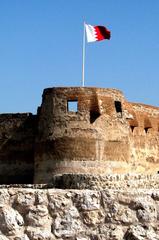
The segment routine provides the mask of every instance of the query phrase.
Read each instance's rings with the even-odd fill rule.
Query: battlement
[[[58,88],[49,88],[44,90],[42,98],[42,103],[38,110],[37,115],[27,114],[0,114],[0,161],[1,165],[0,172],[0,183],[51,183],[54,176],[58,174],[94,174],[99,175],[136,173],[143,174],[150,174],[157,173],[159,169],[159,108],[142,104],[132,103],[128,102],[121,91],[114,89],[83,87],[62,87]]]

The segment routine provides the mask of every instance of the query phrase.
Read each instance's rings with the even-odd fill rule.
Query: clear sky
[[[85,76],[86,86],[90,86],[114,88],[122,90],[129,101],[138,102],[159,106],[158,92],[159,86],[159,0],[54,0],[0,0],[0,113],[9,112],[31,112],[36,113],[37,108],[41,103],[41,96],[44,88],[58,86],[80,86],[82,75],[82,53],[83,21],[85,20],[88,24],[95,25],[104,25],[111,31],[112,37],[110,41],[104,41],[86,44],[86,55]]]

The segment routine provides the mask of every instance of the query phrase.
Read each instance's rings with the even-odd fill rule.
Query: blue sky
[[[158,106],[159,72],[159,0],[153,0],[80,0],[0,0],[0,113],[9,112],[31,112],[36,113],[37,108],[41,103],[41,96],[44,88],[58,86],[80,86],[82,75],[82,52],[83,20],[92,25],[104,25],[111,31],[112,37],[110,41],[104,41],[86,44],[85,85],[88,86],[115,88],[122,90],[129,101],[136,102],[140,102]]]

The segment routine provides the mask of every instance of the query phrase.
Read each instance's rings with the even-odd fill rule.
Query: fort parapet
[[[70,87],[66,88],[49,88],[44,90],[43,94],[42,103],[38,110],[37,115],[27,114],[0,114],[0,183],[38,183],[50,183],[55,175],[68,174],[89,174],[98,175],[128,173],[139,173],[148,174],[157,173],[159,169],[159,108],[142,104],[131,103],[127,101],[121,91],[114,89],[78,87]],[[72,110],[71,106],[72,102],[75,106]]]

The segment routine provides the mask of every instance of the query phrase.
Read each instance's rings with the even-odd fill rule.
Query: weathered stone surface
[[[82,225],[82,224],[79,218],[79,214],[77,210],[75,209],[69,209],[65,212],[64,212],[63,216],[57,216],[54,221],[52,225],[52,230],[55,236],[59,238],[60,237],[68,238],[73,237],[74,237],[80,233],[84,231]]]
[[[4,234],[3,236],[2,232],[0,232],[0,240],[8,240],[8,239]]]
[[[41,227],[47,225],[50,221],[49,215],[48,212],[47,206],[42,205],[38,205],[36,206],[32,206],[30,207],[25,219],[26,219],[27,224],[34,227]]]
[[[125,206],[122,206],[116,202],[112,204],[109,204],[107,208],[108,209],[106,215],[106,222],[110,222],[118,224],[129,224],[137,222],[136,213],[129,208]]]
[[[28,236],[28,239],[37,240],[53,240],[57,239],[51,234],[51,231],[44,228],[32,227],[27,227],[26,232]]]
[[[105,240],[103,239],[116,240],[123,240],[124,234],[123,228],[124,229],[122,226],[115,225],[111,224],[113,225],[107,225],[109,224],[101,226],[100,231],[101,234],[99,235],[100,237],[100,239]]]
[[[0,172],[0,184],[21,183],[33,183],[34,165],[34,149],[35,135],[37,123],[37,116],[33,115],[30,113],[18,113],[16,114],[0,114],[0,167],[1,165]]]
[[[15,210],[9,206],[5,205],[1,206],[0,207],[0,229],[3,233],[5,232],[7,236],[15,234],[15,235],[21,231],[23,224],[24,226],[24,221],[22,216]]]
[[[13,236],[14,237],[9,237],[10,240],[29,240],[29,237],[25,234],[20,234],[22,235],[16,235],[15,237]]]
[[[10,196],[7,190],[8,189],[2,189],[0,192],[0,206],[2,206],[9,203],[10,199]]]
[[[66,174],[70,173],[77,174],[96,174],[100,175],[116,173],[157,173],[159,166],[159,157],[158,159],[159,147],[158,122],[159,116],[159,108],[142,104],[128,103],[124,98],[122,92],[114,89],[92,88],[83,88],[73,87],[71,88],[50,88],[44,90],[42,104],[39,113],[38,130],[36,139],[35,154],[35,175],[34,182],[39,183],[52,182],[52,178],[57,174]],[[64,186],[73,186],[72,182],[66,177],[61,178],[60,187]],[[69,110],[69,103],[76,100],[78,107],[77,111]],[[85,181],[79,184],[79,180],[76,184],[78,188],[86,188]],[[92,188],[98,186],[92,182]],[[126,184],[131,185],[131,180]],[[142,185],[142,180],[137,183]]]
[[[145,196],[143,197],[139,197],[135,199],[136,200],[131,202],[133,203],[130,203],[131,207],[136,210],[136,214],[140,222],[156,222],[157,220],[157,211],[156,207],[152,198],[148,196],[149,197],[145,197]]]
[[[159,204],[157,196],[159,190],[138,189],[125,190],[104,190],[100,191],[92,190],[67,190],[53,189],[10,188],[6,189],[0,189],[0,198],[2,199],[0,207],[0,240],[63,240],[67,239],[72,240],[142,240],[159,240],[159,226],[158,221],[159,217]]]
[[[158,240],[159,238],[156,234],[151,226],[133,225],[135,226],[131,226],[127,231],[125,235],[125,240],[132,240],[130,239],[139,240],[146,240],[144,239],[151,240]]]
[[[52,230],[56,237],[61,237],[65,236],[70,237],[74,237],[80,230],[81,232],[82,227],[79,213],[76,207],[74,206],[71,198],[72,198],[72,194],[68,192],[60,192],[60,194],[54,194],[54,192],[50,190],[48,190],[49,208],[50,213],[53,218],[52,229]]]
[[[159,108],[142,104],[128,103],[121,92],[115,89],[87,88],[73,87],[75,88],[52,88],[44,90],[42,104],[35,116],[31,114],[0,114],[0,184],[14,184],[10,186],[0,186],[0,240],[90,240],[159,240],[159,173],[159,135],[158,131],[159,121]],[[69,105],[71,101],[76,101],[78,105],[76,112],[69,109]],[[24,183],[33,183],[33,174],[36,185],[26,185],[22,188],[17,184]]]
[[[94,174],[95,175],[87,174],[71,174],[55,175],[52,180],[52,187],[64,189],[90,189],[95,190],[112,189],[117,190],[124,189],[126,190],[134,188],[135,189],[143,189],[141,188],[147,189],[159,189],[159,174],[139,174],[129,173],[127,174],[108,174],[104,175]],[[159,201],[159,191],[156,190],[155,194],[155,196],[153,192],[153,198]],[[127,196],[122,195],[124,196],[119,196],[122,198],[127,198]]]
[[[158,172],[159,166],[159,137],[158,130],[159,108],[142,104],[130,103],[126,101],[122,92],[118,90],[114,89],[84,87],[67,87],[63,88],[49,88],[44,90],[42,104],[38,109],[37,116],[30,113],[4,114],[0,114],[0,184],[34,183],[52,183],[54,176],[58,174],[66,174],[70,173],[77,174],[96,174],[100,175],[107,174],[136,173],[153,174]],[[76,186],[67,178],[63,177],[63,182],[61,182],[61,188],[64,185]],[[69,105],[73,100],[77,103],[77,107],[76,111],[70,110]],[[86,188],[86,183],[77,181],[77,188]],[[98,188],[99,186],[92,181],[92,189]],[[138,185],[142,185],[142,179],[138,180]],[[127,182],[127,186],[132,185],[131,180]]]
[[[101,202],[100,199],[101,197],[99,192],[92,191],[88,190],[84,191],[86,192],[77,192],[74,197],[74,201],[76,202],[77,207],[83,211],[99,210],[101,206]]]

